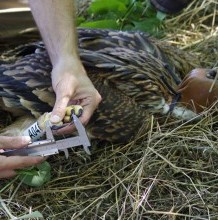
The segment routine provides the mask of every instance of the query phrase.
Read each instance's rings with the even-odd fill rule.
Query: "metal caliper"
[[[49,121],[46,121],[46,140],[44,140],[36,141],[28,145],[27,147],[19,149],[5,151],[0,155],[9,156],[47,156],[57,154],[62,150],[65,154],[66,158],[70,157],[69,156],[68,148],[70,148],[78,146],[82,146],[86,153],[90,155],[91,154],[89,148],[91,145],[87,135],[84,127],[80,121],[74,113],[72,116],[72,121],[74,124],[77,130],[78,134],[78,136],[67,138],[60,140],[56,141],[53,135],[51,126],[50,125]]]

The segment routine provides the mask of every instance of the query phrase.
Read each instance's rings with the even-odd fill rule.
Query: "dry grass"
[[[212,113],[217,111],[216,107],[205,113],[201,121],[194,125],[190,123],[186,124],[176,123],[160,127],[153,117],[151,120],[150,132],[143,133],[143,128],[137,139],[127,145],[116,146],[97,143],[93,143],[93,155],[89,158],[82,151],[72,152],[69,160],[65,160],[63,156],[56,156],[49,159],[53,169],[53,177],[51,182],[41,188],[33,189],[27,187],[16,182],[12,182],[2,191],[2,198],[10,198],[5,201],[13,213],[21,214],[31,207],[35,210],[39,210],[45,217],[52,219],[93,219],[189,219],[209,219],[218,215],[217,191],[218,187],[218,161],[217,157],[218,147],[216,118],[211,117]]]
[[[167,34],[165,39],[172,44],[177,46],[184,50],[190,51],[194,52],[201,57],[202,63],[203,66],[212,67],[217,64],[218,56],[218,9],[218,2],[215,0],[195,0],[182,13],[175,17],[170,18],[165,22],[165,26],[167,30]]]
[[[65,160],[63,155],[53,156],[49,160],[53,168],[52,181],[40,188],[33,189],[21,184],[17,180],[9,182],[2,182],[1,198],[5,200],[0,205],[0,217],[11,215],[18,216],[37,210],[43,214],[44,218],[52,219],[153,219],[218,219],[218,144],[217,107],[217,102],[213,107],[202,114],[202,119],[196,123],[186,123],[167,121],[161,126],[154,117],[150,117],[150,131],[145,131],[142,127],[136,139],[126,145],[113,145],[106,143],[93,142],[92,153],[90,158],[81,150],[72,151],[70,159]],[[218,54],[217,19],[215,22],[216,8],[218,4],[215,0],[205,0],[201,1],[194,1],[192,5],[176,17],[170,18],[166,21],[167,40],[186,50],[192,51],[196,54],[201,54],[205,65],[210,66],[217,66]]]

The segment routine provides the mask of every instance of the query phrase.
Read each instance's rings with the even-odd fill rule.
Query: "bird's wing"
[[[162,103],[163,99],[167,100],[173,95],[165,83],[166,80],[170,86],[175,88],[176,84],[173,78],[160,60],[155,58],[151,55],[143,53],[138,53],[125,48],[116,48],[116,50],[110,49],[109,48],[103,53],[94,52],[90,53],[89,51],[85,50],[80,51],[81,58],[88,72],[90,77],[97,87],[107,84],[116,89],[120,92],[131,98],[141,106],[148,110],[155,110],[155,107]],[[97,80],[102,82],[98,85]],[[164,76],[165,82],[163,79]]]
[[[106,83],[132,99],[139,104],[147,109],[153,109],[162,102],[163,96],[166,100],[170,92],[161,77],[164,76],[170,85],[175,85],[174,80],[165,67],[164,55],[149,38],[146,34],[139,32],[125,32],[102,30],[79,29],[79,49],[81,58],[90,77],[98,89]],[[9,58],[9,61],[16,60],[15,64],[9,64],[1,65],[1,75],[3,76],[1,80],[2,91],[1,95],[7,97],[9,92],[9,87],[14,87],[10,85],[18,84],[16,88],[10,88],[12,96],[8,102],[9,103],[15,102],[17,106],[23,107],[21,103],[25,96],[25,101],[31,101],[31,103],[25,103],[25,107],[32,112],[43,111],[47,111],[54,101],[54,96],[50,89],[51,83],[50,77],[51,65],[47,53],[42,42],[38,42],[20,46],[2,56]],[[43,99],[49,95],[52,99],[49,103],[49,98]],[[16,101],[14,96],[18,97],[20,101]],[[36,103],[39,103],[38,107]]]
[[[30,52],[22,57],[17,59],[15,63],[11,63],[5,64],[0,65],[0,95],[2,98],[6,108],[10,108],[12,110],[17,108],[18,109],[25,110],[26,112],[30,112],[36,117],[37,117],[44,112],[51,110],[51,106],[53,106],[55,97],[53,91],[51,87],[51,77],[50,79],[51,65],[47,53],[44,51],[41,52],[36,49],[36,50]]]

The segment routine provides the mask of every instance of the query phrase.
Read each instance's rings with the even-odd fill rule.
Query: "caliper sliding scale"
[[[46,140],[44,140],[36,141],[28,145],[27,147],[19,149],[5,151],[5,152],[1,153],[1,155],[10,156],[47,156],[56,154],[60,153],[58,152],[63,150],[67,159],[69,157],[68,148],[70,148],[82,145],[86,153],[90,155],[89,146],[91,146],[90,142],[88,138],[84,127],[77,117],[77,116],[73,114],[72,116],[73,122],[78,132],[78,136],[68,138],[60,140],[55,141],[49,121],[46,121]]]

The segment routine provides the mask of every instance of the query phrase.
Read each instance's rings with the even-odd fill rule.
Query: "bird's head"
[[[202,112],[205,108],[209,107],[213,104],[218,100],[218,70],[216,69],[207,69],[199,68],[191,71],[184,79],[179,86],[178,91],[181,95],[181,99],[180,102],[188,108],[197,113],[198,113]]]

